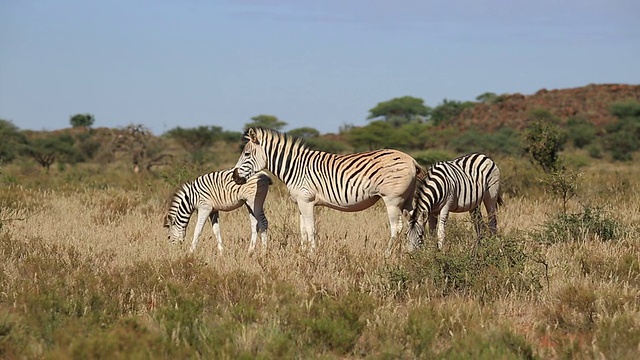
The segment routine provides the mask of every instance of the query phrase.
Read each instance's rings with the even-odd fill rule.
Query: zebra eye
[[[245,152],[244,155],[245,156],[247,157],[250,156],[250,152]]]

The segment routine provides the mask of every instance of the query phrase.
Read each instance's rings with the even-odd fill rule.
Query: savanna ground
[[[495,159],[502,171],[505,205],[499,209],[499,236],[486,238],[478,247],[467,214],[451,215],[444,251],[436,251],[432,239],[425,249],[409,255],[398,251],[388,260],[383,256],[389,233],[385,212],[380,204],[360,213],[344,213],[317,207],[318,250],[312,255],[300,249],[297,209],[278,182],[270,188],[265,210],[270,222],[268,250],[247,256],[249,225],[245,209],[220,214],[225,253],[216,254],[212,231],[207,225],[196,253],[187,255],[193,229],[191,224],[184,245],[168,245],[162,219],[166,202],[178,182],[193,177],[207,169],[178,168],[161,170],[158,175],[129,173],[128,169],[86,165],[56,169],[47,174],[32,165],[3,166],[0,176],[0,251],[3,257],[0,275],[0,358],[278,358],[584,358],[635,359],[640,350],[640,166],[633,164],[594,162],[579,169],[577,196],[569,200],[564,214],[562,199],[539,183],[540,174],[524,160]]]

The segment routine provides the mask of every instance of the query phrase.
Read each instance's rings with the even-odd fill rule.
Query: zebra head
[[[422,246],[424,243],[424,226],[425,224],[424,217],[421,211],[415,210],[414,209],[411,213],[408,223],[408,228],[406,233],[407,237],[407,251],[411,252]]]
[[[168,229],[168,240],[170,243],[183,242],[186,234],[186,228],[180,225],[176,219],[175,215],[170,212],[164,217],[164,222],[163,226]]]
[[[238,184],[242,184],[246,183],[246,180],[258,172],[266,168],[267,164],[267,158],[263,144],[261,144],[263,132],[261,128],[249,128],[244,137],[248,140],[243,149],[240,157],[234,168],[233,177],[234,181]]]

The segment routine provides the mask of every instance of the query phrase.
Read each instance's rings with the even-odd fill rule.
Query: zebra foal
[[[220,254],[223,250],[222,241],[219,224],[219,212],[235,210],[244,204],[249,212],[252,232],[249,248],[249,253],[254,251],[258,233],[260,233],[263,250],[266,250],[268,221],[264,214],[263,207],[271,181],[270,177],[265,173],[261,172],[250,178],[242,185],[238,185],[233,179],[233,169],[221,170],[223,171],[209,173],[198,177],[194,180],[183,184],[173,195],[169,208],[164,218],[164,227],[168,228],[168,237],[170,242],[183,241],[185,237],[186,228],[193,212],[197,210],[197,221],[190,250],[190,252],[195,251],[198,241],[207,218],[211,221],[214,234],[217,240],[217,247]]]
[[[301,140],[271,129],[259,128],[249,128],[245,135],[247,142],[234,169],[234,179],[240,184],[258,171],[267,169],[285,183],[292,200],[298,205],[302,246],[308,241],[312,251],[316,248],[314,214],[314,206],[319,205],[342,211],[351,212],[363,210],[371,206],[381,198],[386,205],[391,235],[385,255],[390,256],[394,240],[403,227],[403,210],[410,210],[416,185],[416,174],[422,170],[421,166],[410,156],[400,151],[387,149],[343,155],[313,150],[306,147]]]
[[[497,165],[486,155],[479,153],[472,153],[450,161],[438,162],[428,169],[426,177],[418,181],[414,203],[414,209],[409,214],[409,223],[407,232],[408,250],[412,251],[423,243],[425,222],[428,218],[430,231],[432,235],[437,225],[438,249],[442,248],[445,236],[445,226],[450,212],[470,212],[479,239],[482,232],[482,215],[480,209],[480,203],[484,203],[489,219],[489,228],[492,234],[497,233],[497,219],[496,212],[498,204],[502,205],[502,199],[500,193],[500,171]]]

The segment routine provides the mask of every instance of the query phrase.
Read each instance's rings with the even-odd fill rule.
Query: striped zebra
[[[409,213],[409,223],[407,232],[408,250],[411,251],[422,244],[423,240],[425,223],[428,217],[430,232],[432,236],[437,224],[438,249],[442,248],[445,236],[445,226],[450,212],[470,212],[479,240],[482,230],[482,216],[479,205],[483,202],[488,214],[490,232],[495,235],[497,228],[497,221],[496,212],[498,204],[502,205],[502,200],[499,189],[500,185],[500,171],[497,165],[486,155],[478,153],[472,153],[450,161],[438,162],[428,169],[426,177],[418,181],[414,203],[414,211]]]
[[[316,248],[314,214],[314,206],[319,205],[347,212],[361,211],[371,206],[382,198],[386,206],[391,234],[386,253],[390,255],[395,238],[403,226],[402,211],[411,209],[416,182],[416,174],[423,169],[411,156],[396,150],[385,149],[359,153],[342,155],[313,150],[306,147],[302,140],[274,130],[262,128],[249,128],[245,135],[247,142],[235,167],[234,177],[240,184],[259,170],[267,169],[286,184],[292,200],[298,204],[302,247],[308,240],[312,251]]]
[[[190,252],[194,252],[206,220],[210,219],[217,242],[218,250],[221,254],[223,249],[219,223],[219,212],[235,210],[244,204],[248,210],[250,217],[252,235],[249,247],[249,253],[255,249],[258,231],[261,235],[263,252],[266,248],[268,222],[263,211],[263,205],[272,181],[266,173],[261,172],[252,177],[243,185],[238,185],[233,179],[233,169],[221,170],[223,171],[209,173],[198,177],[192,181],[182,184],[172,197],[169,209],[164,219],[164,227],[168,228],[170,242],[183,241],[185,237],[186,228],[193,212],[197,210],[197,221],[190,250]]]

